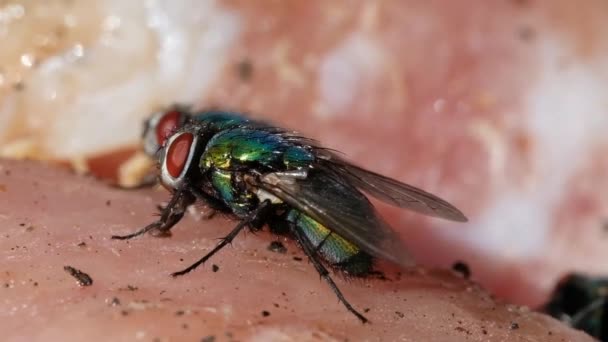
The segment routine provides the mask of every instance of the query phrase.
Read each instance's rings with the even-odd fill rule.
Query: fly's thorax
[[[239,127],[221,131],[212,137],[201,160],[201,167],[206,169],[215,168],[230,170],[253,168],[259,168],[265,172],[293,170],[309,166],[314,160],[314,154],[305,146],[300,146],[291,142],[280,134],[260,128],[250,127]]]
[[[192,115],[192,120],[198,122],[204,123],[207,125],[208,129],[216,132],[249,124],[256,125],[257,123],[242,115],[234,112],[220,110],[206,109],[208,110],[203,110]]]
[[[259,204],[260,202],[243,176],[242,173],[222,170],[218,169],[212,169],[209,173],[211,184],[215,192],[215,197],[222,200],[226,206],[230,208],[235,215],[239,216],[245,216]]]

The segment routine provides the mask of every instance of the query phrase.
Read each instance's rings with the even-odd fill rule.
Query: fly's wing
[[[340,178],[337,174],[313,169],[309,171],[306,177],[295,177],[291,175],[272,173],[263,176],[260,183],[256,185],[319,222],[335,233],[350,241],[366,252],[374,256],[392,261],[403,266],[409,266],[414,263],[396,233],[383,221],[367,198],[347,181]]]
[[[459,222],[467,222],[468,220],[461,211],[446,201],[434,195],[410,185],[398,181],[362,168],[352,164],[336,156],[329,153],[322,157],[322,164],[327,168],[341,175],[350,181],[353,185],[372,196],[384,202],[398,207],[412,210],[427,215]]]

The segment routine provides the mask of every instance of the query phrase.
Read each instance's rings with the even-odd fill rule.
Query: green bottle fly
[[[436,196],[414,187],[356,166],[312,140],[262,121],[253,120],[237,113],[218,110],[191,112],[185,107],[175,106],[166,111],[155,114],[145,125],[144,145],[148,153],[158,158],[160,166],[160,182],[173,193],[170,202],[161,212],[160,219],[132,234],[112,237],[116,239],[129,239],[152,230],[167,231],[180,221],[189,205],[201,200],[214,209],[234,216],[240,223],[211,251],[187,268],[172,275],[177,276],[190,272],[228,244],[245,228],[255,231],[267,226],[274,233],[288,236],[296,240],[315,268],[350,312],[364,322],[368,319],[352,307],[333,281],[326,267],[350,276],[364,277],[374,272],[374,258],[381,258],[405,266],[411,264],[411,259],[393,229],[384,222],[364,193],[395,206],[416,211],[423,214],[460,222],[467,221],[466,217],[452,205]]]

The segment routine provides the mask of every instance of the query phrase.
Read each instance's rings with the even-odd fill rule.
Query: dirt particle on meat
[[[299,261],[297,262],[304,260],[300,257],[294,256],[293,259],[295,261]]]
[[[138,287],[137,287],[129,284],[125,287],[121,288],[119,288],[119,291],[131,291],[131,292],[139,290],[138,289]]]
[[[202,342],[214,342],[216,341],[216,337],[213,335],[209,335],[204,337],[199,341]]]
[[[515,330],[519,329],[519,324],[515,322],[512,322],[509,328],[511,330]]]
[[[35,228],[33,225],[29,225],[25,230],[27,232],[31,232],[36,229]]]
[[[520,28],[519,28],[517,33],[520,40],[528,42],[533,40],[536,36],[536,32],[533,27],[528,26],[524,26]]]
[[[64,266],[64,270],[69,274],[76,279],[78,284],[81,286],[89,286],[93,284],[93,279],[86,273],[82,271],[71,266]]]
[[[77,244],[77,246],[82,248],[86,247],[86,242],[81,242]]]
[[[266,310],[263,310],[262,312],[262,316],[265,317],[266,317],[270,316],[270,312]]]
[[[464,279],[469,279],[471,275],[471,272],[469,266],[465,263],[461,261],[457,261],[452,265],[452,269],[456,272],[462,275]]]
[[[119,298],[115,297],[107,301],[108,305],[111,306],[117,306],[121,305]]]
[[[237,64],[237,71],[239,78],[243,81],[248,81],[252,78],[253,72],[253,65],[251,61],[246,58],[242,60]]]
[[[468,335],[472,334],[471,333],[470,331],[462,327],[456,327],[455,329],[456,331],[466,333]]]
[[[267,249],[270,251],[277,253],[284,254],[287,252],[287,248],[279,241],[272,241],[269,245]]]
[[[404,313],[399,311],[395,311],[395,314],[400,318],[404,318],[405,316],[405,314]]]
[[[214,264],[212,266],[212,271],[214,272],[218,272],[219,270],[220,269],[218,265]]]

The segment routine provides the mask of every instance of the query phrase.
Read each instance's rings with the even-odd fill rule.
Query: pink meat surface
[[[288,251],[284,254],[268,251],[267,246],[275,238],[266,233],[242,235],[204,266],[184,277],[173,279],[168,273],[182,268],[210,249],[236,222],[223,218],[197,221],[190,215],[174,228],[172,237],[162,238],[147,235],[128,242],[108,239],[111,235],[129,232],[150,222],[156,206],[168,198],[166,190],[125,191],[112,188],[97,181],[38,163],[0,160],[0,224],[3,228],[0,243],[2,262],[0,272],[0,327],[5,341],[134,341],[200,340],[213,335],[217,341],[232,340],[263,341],[341,341],[345,340],[404,341],[593,341],[586,334],[573,330],[551,318],[522,307],[500,303],[477,285],[447,271],[418,268],[397,273],[384,267],[390,280],[369,279],[347,281],[336,275],[336,282],[355,306],[365,311],[372,323],[364,325],[347,312],[294,244],[283,240]],[[71,266],[88,274],[94,280],[92,285],[80,288],[75,279],[63,270],[63,266]]]

